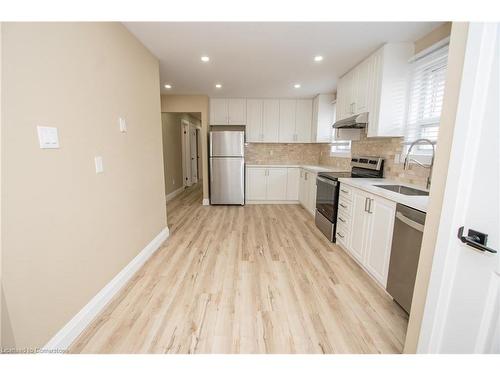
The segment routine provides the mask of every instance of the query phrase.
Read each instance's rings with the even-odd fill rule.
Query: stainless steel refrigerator
[[[210,175],[210,204],[223,204],[244,205],[245,201],[245,173],[244,150],[244,131],[211,131],[209,135],[209,153]]]

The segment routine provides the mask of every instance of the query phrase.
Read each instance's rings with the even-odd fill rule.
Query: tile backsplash
[[[350,158],[342,157],[334,157],[330,156],[330,144],[301,144],[249,143],[245,148],[246,163],[251,164],[301,164],[324,165],[332,166],[340,168],[350,169]],[[429,171],[428,169],[412,164],[409,170],[404,171],[402,163],[396,163],[395,160],[403,151],[402,139],[398,137],[390,138],[368,138],[362,134],[360,141],[352,141],[352,148],[351,152],[353,156],[378,156],[384,158],[384,177],[405,183],[413,184],[425,188]]]

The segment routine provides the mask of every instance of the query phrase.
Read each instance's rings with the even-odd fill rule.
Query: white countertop
[[[312,165],[290,164],[246,164],[247,168],[248,167],[279,168],[279,167],[284,168],[301,168],[305,169],[314,173],[325,172],[350,172],[350,169],[347,170],[345,169],[335,167],[318,165]]]
[[[415,188],[421,190],[426,190],[417,186],[383,178],[384,179],[356,178],[339,178],[340,182],[382,197],[387,199],[416,209],[427,213],[427,208],[429,196],[414,196],[406,195],[395,192],[374,186],[372,185],[400,185]]]

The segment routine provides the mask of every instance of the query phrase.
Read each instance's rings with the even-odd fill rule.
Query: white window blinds
[[[409,144],[420,138],[425,138],[435,142],[437,141],[444,93],[447,65],[448,47],[447,45],[413,62],[410,86],[406,126],[405,143]],[[431,152],[432,147],[429,145],[418,145],[415,151],[421,154],[427,154]]]

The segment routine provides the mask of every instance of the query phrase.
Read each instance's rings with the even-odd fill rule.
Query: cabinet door
[[[286,99],[279,101],[279,142],[283,142],[288,143],[295,142],[296,137],[295,128],[296,102],[296,100]]]
[[[372,59],[368,58],[359,65],[356,69],[357,71],[355,95],[355,112],[360,113],[368,111],[368,103],[369,87],[370,81],[371,65]]]
[[[308,188],[307,208],[309,212],[314,215],[315,214],[316,206],[316,195],[317,191],[316,178],[317,175],[314,173],[309,173],[308,171],[307,190]]]
[[[287,182],[287,168],[268,168],[267,171],[267,189],[266,200],[286,200]]]
[[[366,226],[368,213],[365,211],[367,195],[358,189],[353,189],[352,206],[351,234],[350,243],[348,249],[354,258],[355,258],[361,263],[363,263],[366,232]]]
[[[300,176],[300,168],[287,168],[287,197],[286,199],[291,201],[295,201],[299,200]]]
[[[341,77],[338,82],[337,88],[336,105],[336,121],[341,120],[345,118],[345,110],[344,112],[346,97],[345,85],[345,81],[344,77]]]
[[[210,125],[227,125],[228,123],[227,100],[219,98],[211,98],[210,101]]]
[[[227,123],[230,125],[246,125],[246,99],[236,98],[231,98],[227,99],[228,117]]]
[[[354,69],[345,75],[342,79],[342,89],[344,93],[343,95],[342,108],[343,118],[351,117],[354,113],[354,107],[353,89],[354,75]]]
[[[368,206],[369,212],[369,223],[366,235],[366,251],[363,264],[373,277],[385,287],[387,282],[388,269],[391,249],[394,224],[395,210],[395,203],[376,196],[370,196],[370,202]]]
[[[246,200],[266,200],[266,168],[254,167],[247,167],[246,172]]]
[[[280,111],[280,107],[279,100],[273,99],[264,99],[263,102],[263,141],[268,143],[279,142],[279,131]]]
[[[379,117],[380,111],[382,76],[382,56],[381,49],[370,56],[371,63],[370,66],[369,89],[368,102],[369,122],[367,132],[367,137],[377,136],[378,132]]]
[[[300,179],[299,186],[299,201],[301,205],[305,208],[306,206],[306,202],[308,194],[307,194],[306,173],[307,173],[304,169],[300,169],[300,173],[299,175]]]
[[[312,111],[312,99],[300,99],[296,101],[296,108],[295,131],[296,136],[294,141],[302,143],[307,143],[311,142]]]
[[[246,133],[246,138],[247,142],[261,142],[264,140],[263,127],[263,101],[259,99],[247,99],[247,110]]]

